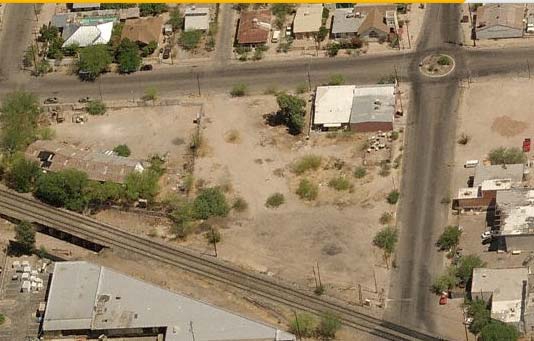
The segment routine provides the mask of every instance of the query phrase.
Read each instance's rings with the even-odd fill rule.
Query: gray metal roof
[[[364,87],[355,87],[350,118],[350,123],[377,122],[393,122],[395,110],[395,86],[390,84],[386,85],[376,85]]]
[[[221,340],[267,340],[294,341],[295,336],[272,327],[223,310],[124,275],[104,267],[85,262],[62,262],[55,265],[43,326],[43,331],[83,329],[102,330],[111,329],[157,327],[167,327],[165,341],[192,340],[191,326],[192,324],[196,341]]]
[[[361,15],[357,18],[352,7],[349,9],[336,9],[334,13],[332,28],[331,32],[332,34],[345,33],[356,33],[361,25],[365,19],[365,16]]]
[[[73,9],[78,9],[82,10],[87,9],[96,9],[100,8],[100,3],[73,3],[72,6]]]
[[[475,172],[473,186],[477,186],[481,185],[484,181],[488,180],[503,179],[511,179],[512,183],[517,183],[522,182],[524,173],[524,164],[493,165],[485,165],[481,163],[478,163],[475,169]]]

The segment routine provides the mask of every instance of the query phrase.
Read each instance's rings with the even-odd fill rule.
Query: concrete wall
[[[477,29],[476,32],[477,39],[496,39],[515,38],[523,36],[523,30],[519,29],[515,29],[503,26],[493,26],[491,27],[486,27],[482,29]]]
[[[393,123],[391,122],[365,122],[361,123],[351,123],[350,125],[350,129],[351,131],[360,132],[371,132],[380,131],[384,132],[393,130]]]

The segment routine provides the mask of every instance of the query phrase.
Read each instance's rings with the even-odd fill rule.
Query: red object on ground
[[[530,152],[531,144],[531,139],[529,138],[525,138],[523,142],[523,152]]]
[[[442,294],[440,297],[439,303],[440,305],[444,305],[447,304],[448,298],[447,294]]]

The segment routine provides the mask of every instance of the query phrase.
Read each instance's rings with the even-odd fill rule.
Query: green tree
[[[317,328],[317,334],[323,338],[330,339],[334,339],[337,332],[341,327],[341,322],[339,318],[332,313],[328,312],[321,315],[321,319]]]
[[[96,79],[99,75],[107,69],[108,65],[112,62],[112,58],[107,46],[102,44],[95,44],[97,45],[88,46],[81,50],[80,52],[78,64],[79,74],[83,79],[92,80]]]
[[[173,30],[176,31],[182,28],[183,22],[183,18],[181,13],[179,7],[175,7],[170,13],[170,17],[167,23],[172,25]]]
[[[2,128],[0,135],[1,148],[10,153],[25,149],[27,145],[33,141],[35,137],[37,127],[37,123],[41,110],[36,96],[28,92],[22,91],[18,91],[10,93],[2,100],[2,104],[0,108],[0,125]]]
[[[217,187],[209,188],[202,189],[198,195],[195,199],[193,203],[193,217],[196,219],[206,219],[213,216],[218,216],[225,217],[229,212],[230,208],[228,204],[225,196],[221,189]]]
[[[62,49],[64,55],[67,56],[77,56],[80,50],[80,47],[78,43],[73,43],[69,45],[68,45],[63,48]]]
[[[26,193],[32,191],[35,184],[38,178],[42,174],[39,165],[34,161],[27,160],[21,155],[14,159],[10,166],[6,176],[6,180],[8,187],[14,189],[18,192]]]
[[[321,26],[319,30],[315,35],[315,40],[317,44],[318,48],[319,47],[321,42],[323,42],[328,35],[329,31],[325,26]]]
[[[108,182],[101,183],[94,181],[90,181],[84,189],[84,196],[91,207],[99,208],[108,203],[118,202],[123,196],[124,191],[122,186],[116,183]]]
[[[119,64],[119,69],[121,73],[129,73],[137,71],[139,69],[142,60],[139,51],[138,45],[128,39],[123,39],[119,45],[117,51],[117,60]]]
[[[133,172],[129,174],[126,178],[125,183],[126,198],[132,201],[139,199],[145,199],[149,201],[153,201],[159,191],[159,187],[158,183],[159,179],[159,174],[151,169],[147,169],[141,173],[137,172]]]
[[[485,267],[485,263],[478,256],[474,255],[467,255],[462,257],[461,257],[459,261],[457,266],[456,273],[457,277],[462,280],[466,283],[471,279],[473,270],[475,268]]]
[[[400,195],[399,191],[397,190],[392,190],[388,195],[386,199],[389,204],[393,205],[397,203],[399,199]]]
[[[326,47],[328,54],[328,56],[333,57],[337,55],[341,47],[339,43],[333,42],[329,42]]]
[[[31,223],[27,221],[20,221],[15,227],[15,240],[21,245],[23,253],[30,253],[34,250],[35,246],[35,231]]]
[[[453,226],[451,225],[446,227],[444,231],[439,238],[436,244],[441,250],[448,250],[457,246],[458,246],[462,232],[458,226]]]
[[[189,31],[184,31],[180,36],[179,41],[179,43],[184,49],[188,50],[192,50],[197,48],[199,44],[202,37],[202,31],[198,30],[187,30]]]
[[[131,155],[131,151],[127,145],[125,144],[119,144],[121,145],[117,145],[113,150],[118,155],[123,157],[127,157]]]
[[[391,255],[394,251],[396,244],[398,240],[398,235],[397,230],[391,227],[385,227],[376,234],[373,240],[373,244],[383,250],[384,254],[384,258],[386,262],[387,267],[389,267],[389,259]]]
[[[477,299],[476,301],[470,301],[467,305],[467,315],[473,318],[473,322],[469,325],[469,329],[472,333],[476,335],[480,333],[483,328],[488,325],[491,321],[491,314],[489,308],[488,310],[488,305],[485,301]]]
[[[317,322],[316,318],[312,315],[306,312],[297,314],[295,318],[291,320],[289,324],[289,328],[290,332],[300,337],[309,338],[313,337],[317,327]]]
[[[143,16],[155,16],[162,13],[167,11],[168,9],[167,5],[164,3],[141,3],[143,4],[139,4],[140,15]]]
[[[85,189],[89,182],[86,173],[75,169],[67,169],[59,172],[43,174],[37,181],[35,195],[42,201],[57,207],[64,207],[72,211],[81,212],[87,207],[88,199],[85,195]]]
[[[442,292],[447,291],[451,289],[456,286],[457,282],[457,279],[455,273],[455,269],[451,267],[452,268],[448,268],[446,272],[435,279],[432,285],[432,291],[437,294],[441,294]]]
[[[99,100],[92,100],[87,103],[86,108],[85,108],[88,114],[93,115],[102,115],[106,113],[107,109],[107,107],[105,103]]]
[[[507,164],[515,164],[524,163],[526,160],[526,155],[522,151],[522,150],[516,147],[507,148],[503,147],[497,147],[499,148],[492,149],[489,154],[488,157],[492,165]]]
[[[304,128],[306,109],[306,101],[298,96],[291,95],[284,93],[279,93],[276,97],[279,110],[273,120],[277,123],[281,123],[285,124],[288,128],[289,132],[294,135],[300,134]]]
[[[183,200],[178,202],[175,206],[174,210],[170,213],[169,218],[173,221],[173,225],[171,231],[179,238],[185,238],[192,232],[193,228],[193,205],[189,201]]]
[[[141,55],[143,57],[147,57],[150,55],[157,49],[158,45],[156,41],[150,41],[147,45],[143,47]]]
[[[516,341],[519,337],[519,333],[516,327],[499,321],[492,321],[482,328],[480,332],[480,336],[482,341]]]
[[[42,42],[49,42],[53,40],[57,37],[59,36],[59,30],[56,26],[50,25],[51,26],[44,25],[40,28],[39,33],[40,35],[38,40]]]

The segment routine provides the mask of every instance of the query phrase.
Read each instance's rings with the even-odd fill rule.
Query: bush
[[[304,127],[306,110],[306,101],[300,97],[291,95],[282,92],[277,94],[276,98],[279,109],[276,113],[269,116],[268,123],[272,125],[285,124],[291,134],[296,135],[301,133]]]
[[[29,255],[35,248],[35,230],[30,222],[26,221],[20,221],[15,227],[15,240],[19,243],[21,247],[21,251]]]
[[[393,218],[393,216],[392,214],[388,212],[384,212],[379,219],[380,224],[385,225],[386,225],[392,222]]]
[[[400,196],[400,195],[399,191],[395,190],[394,190],[390,192],[387,197],[387,201],[388,203],[393,205],[397,203]]]
[[[108,66],[112,61],[112,58],[107,45],[101,44],[96,45],[88,46],[82,49],[80,53],[78,64],[79,72],[80,76],[84,79],[93,80],[106,70]]]
[[[296,193],[300,198],[304,200],[311,201],[316,199],[318,194],[318,186],[310,181],[306,179],[302,179],[299,184],[298,189],[297,187]]]
[[[333,57],[337,55],[340,49],[340,44],[336,43],[328,43],[326,47],[327,51],[329,57]]]
[[[248,207],[248,203],[241,197],[239,197],[235,199],[231,208],[238,212],[242,212],[246,210]]]
[[[315,331],[317,327],[317,321],[314,316],[308,313],[298,313],[294,319],[289,322],[289,328],[290,332],[300,337],[310,338],[314,336]]]
[[[192,50],[197,48],[199,44],[202,37],[202,31],[198,30],[191,30],[187,31],[183,31],[181,35],[179,40],[179,44],[186,50]]]
[[[331,86],[342,85],[345,83],[345,79],[344,79],[343,75],[339,74],[335,74],[331,76],[329,81],[328,84],[329,85]]]
[[[499,341],[503,340],[510,341],[516,341],[519,337],[519,333],[517,329],[514,325],[507,324],[499,321],[493,321],[493,320],[482,328],[480,334],[481,340],[486,341]]]
[[[167,5],[164,3],[143,3],[139,4],[140,15],[143,16],[155,16],[162,13],[167,11],[168,9]]]
[[[354,177],[358,178],[359,179],[364,178],[367,173],[366,168],[362,166],[358,166],[360,167],[356,167],[354,171]]]
[[[350,181],[344,177],[343,176],[339,176],[331,179],[328,184],[328,186],[338,191],[345,191],[350,189],[351,185]]]
[[[9,188],[16,190],[17,192],[26,193],[31,192],[37,180],[41,174],[40,166],[34,161],[26,160],[22,155],[15,158],[8,170],[6,177],[6,182]]]
[[[223,217],[227,215],[230,209],[225,196],[221,189],[217,187],[212,188],[208,188],[202,189],[198,195],[195,199],[193,203],[193,217],[196,219],[206,219],[213,216],[219,216]]]
[[[327,313],[321,314],[321,318],[317,329],[317,333],[321,338],[331,339],[335,338],[336,333],[341,327],[341,322],[337,316],[332,313]]]
[[[296,89],[296,93],[299,94],[303,94],[307,92],[308,90],[308,85],[304,84],[306,83],[302,83],[298,85],[297,85]]]
[[[266,201],[265,206],[269,208],[276,208],[280,206],[285,203],[285,198],[283,194],[281,193],[274,193],[268,197]]]
[[[314,170],[312,171],[318,170],[321,165],[322,161],[322,160],[321,156],[311,154],[309,155],[304,156],[294,163],[292,167],[293,172],[297,174],[297,175],[301,175],[310,170]]]
[[[149,201],[153,201],[157,194],[159,190],[158,180],[161,174],[151,169],[147,169],[141,173],[133,172],[128,175],[125,180],[125,192],[127,200],[134,201],[140,199],[145,199]]]
[[[503,147],[499,147],[490,151],[488,157],[492,165],[505,164],[517,164],[526,162],[526,157],[522,150],[516,147],[507,148]]]
[[[193,221],[193,206],[190,202],[186,201],[182,201],[177,204],[175,209],[170,213],[169,218],[173,221],[173,225],[170,231],[177,236],[176,237],[181,239],[185,238],[192,232],[194,228]]]
[[[483,300],[477,299],[478,300],[470,301],[467,305],[467,315],[473,318],[473,322],[469,326],[469,330],[474,334],[479,334],[482,330],[485,327],[491,323],[491,313],[488,308],[488,304]]]
[[[36,187],[35,196],[44,202],[57,207],[64,207],[72,211],[81,212],[85,209],[88,203],[88,198],[83,194],[89,182],[87,176],[84,172],[73,169],[67,169],[59,172],[42,174],[38,179],[36,183]]]
[[[176,31],[182,27],[183,21],[183,20],[179,7],[175,7],[170,13],[170,17],[167,23],[172,25],[173,31]]]
[[[234,85],[230,92],[230,95],[233,97],[242,97],[246,95],[247,93],[247,86],[244,84],[241,83],[239,84]]]
[[[459,138],[457,142],[461,145],[466,145],[470,140],[471,139],[470,136],[469,136],[464,133],[462,133]]]
[[[145,89],[145,93],[143,97],[142,96],[142,100],[147,101],[155,101],[157,98],[157,90],[154,86],[150,86]]]
[[[0,326],[5,323],[5,316],[2,314],[0,314]]]
[[[457,246],[459,243],[462,232],[458,226],[451,226],[446,227],[444,231],[439,238],[436,244],[441,250],[448,250]]]
[[[131,151],[127,145],[125,144],[119,144],[121,145],[117,145],[113,150],[118,156],[127,157],[131,155]]]
[[[454,274],[454,269],[448,269],[446,273],[441,275],[435,279],[432,285],[432,291],[437,294],[441,294],[442,292],[447,291],[455,287],[457,283],[457,280]]]
[[[43,140],[52,140],[56,135],[56,131],[51,127],[43,127],[39,129],[37,134],[37,138]]]
[[[437,61],[438,64],[443,66],[452,64],[451,63],[451,61],[449,57],[443,55],[439,57]]]
[[[391,139],[394,141],[398,139],[399,137],[399,132],[395,131],[392,131],[390,135]]]
[[[106,104],[99,100],[92,100],[87,103],[86,108],[87,113],[91,115],[102,115],[106,113],[107,109],[107,108]]]
[[[391,227],[385,227],[376,234],[373,240],[373,244],[383,250],[385,254],[389,255],[393,253],[398,237],[397,230]]]
[[[37,122],[41,112],[37,97],[30,93],[22,91],[17,91],[7,95],[1,100],[0,114],[0,125],[1,129],[0,136],[0,141],[2,149],[10,153],[25,149],[29,143],[34,142],[37,126]]]
[[[485,267],[485,263],[479,257],[475,255],[468,255],[460,258],[456,270],[456,276],[461,280],[466,283],[471,279],[473,270],[475,268]]]

